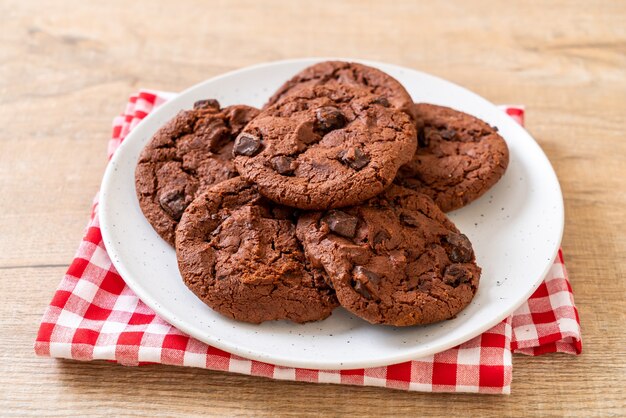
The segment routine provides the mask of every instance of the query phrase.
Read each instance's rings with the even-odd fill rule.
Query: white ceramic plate
[[[214,312],[193,295],[181,281],[174,250],[159,237],[142,215],[135,193],[134,170],[140,151],[155,131],[182,109],[191,108],[195,100],[216,97],[222,105],[242,103],[260,107],[279,85],[294,74],[320,59],[304,59],[269,63],[239,70],[211,79],[192,87],[166,103],[147,117],[129,134],[108,165],[102,184],[100,219],[105,244],[115,266],[127,283],[143,301],[167,321],[195,338],[237,355],[280,365],[320,369],[345,369],[388,365],[433,354],[461,343],[492,327],[511,313],[529,297],[550,268],[560,244],[563,226],[563,202],[558,180],[546,156],[530,135],[490,102],[455,84],[411,69],[375,62],[362,62],[387,72],[403,84],[415,100],[449,106],[474,115],[499,128],[510,149],[510,166],[501,181],[480,199],[450,215],[460,230],[470,238],[483,271],[479,289],[472,303],[454,319],[428,326],[401,328],[371,325],[339,308],[326,320],[302,325],[281,321],[253,325],[230,320]]]

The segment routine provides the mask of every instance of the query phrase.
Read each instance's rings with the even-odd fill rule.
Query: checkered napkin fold
[[[458,346],[434,355],[384,367],[349,370],[317,370],[283,367],[238,357],[189,337],[160,318],[133,293],[113,266],[103,243],[98,216],[98,203],[96,197],[87,229],[75,257],[44,314],[35,344],[35,350],[38,355],[80,360],[107,360],[130,366],[145,363],[157,363],[204,368],[286,380],[376,386],[417,391],[451,392],[509,393],[512,377],[512,352],[534,356],[554,352],[577,354],[581,352],[581,335],[578,316],[561,252],[541,285],[525,304],[512,315],[488,331]],[[115,119],[108,151],[109,158],[130,131],[149,113],[173,95],[164,92],[142,91],[130,98],[123,115]],[[524,109],[517,107],[502,108],[522,125]]]

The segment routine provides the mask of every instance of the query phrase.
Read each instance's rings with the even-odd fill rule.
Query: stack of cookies
[[[283,319],[301,323],[326,319],[338,305],[371,323],[404,326],[426,324],[451,318],[469,304],[477,290],[481,271],[476,263],[472,244],[444,214],[476,199],[498,181],[508,166],[508,148],[495,128],[468,114],[432,104],[415,104],[403,86],[388,74],[361,64],[335,61],[315,64],[286,81],[261,110],[243,105],[222,108],[215,99],[197,101],[192,110],[182,111],[158,131],[143,150],[136,169],[136,189],[142,212],[160,236],[175,247],[182,279],[199,298],[216,311],[233,319],[254,323]]]

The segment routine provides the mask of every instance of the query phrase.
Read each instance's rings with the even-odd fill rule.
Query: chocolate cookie
[[[218,101],[209,99],[196,102],[193,110],[183,111],[156,132],[141,153],[135,173],[136,190],[140,206],[146,218],[163,239],[174,246],[175,229],[184,210],[194,197],[212,185],[237,175],[232,160],[233,141],[247,123],[259,113],[257,109],[242,105],[231,106],[221,109]]]
[[[464,206],[481,196],[501,178],[507,168],[509,160],[508,148],[502,137],[497,134],[497,129],[471,115],[445,107],[428,104],[416,104],[414,108],[418,135],[418,148],[412,161],[400,168],[395,182],[428,195],[436,202],[443,211],[450,211]]]
[[[185,212],[176,233],[176,251],[181,274],[186,285],[211,308],[228,317],[245,322],[258,323],[270,320],[287,319],[300,323],[327,318],[338,304],[334,292],[326,283],[323,270],[312,267],[305,258],[302,248],[295,235],[295,214],[293,209],[276,204],[261,196],[254,185],[247,183],[241,178],[235,178],[216,185],[195,199]]]
[[[318,85],[326,85],[331,87],[338,83],[345,84],[364,89],[378,98],[381,103],[401,110],[411,115],[413,103],[411,97],[402,84],[389,75],[377,69],[362,64],[338,61],[326,61],[308,67],[283,84],[268,101],[264,108],[273,105],[293,92],[303,87],[310,87]]]
[[[369,94],[367,90],[339,84],[332,87],[318,86],[299,89],[264,111],[244,129],[237,138],[233,149],[235,165],[241,176],[258,185],[260,193],[276,202],[303,209],[323,209],[357,204],[379,193],[392,182],[399,167],[410,160],[416,149],[416,137],[415,128],[411,120],[405,113],[381,103],[378,97]]]
[[[328,274],[342,306],[369,322],[400,326],[432,323],[453,317],[469,303],[477,290],[481,270],[476,264],[472,245],[428,196],[394,185],[381,194],[360,205],[338,210],[308,213],[301,216],[297,225],[297,235],[304,245],[305,252],[314,267],[323,267]]]

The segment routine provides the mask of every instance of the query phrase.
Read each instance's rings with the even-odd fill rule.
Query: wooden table
[[[553,1],[541,7],[525,2],[395,2],[392,8],[380,2],[195,1],[31,2],[1,0],[0,11],[0,279],[0,413],[43,415],[159,415],[202,414],[229,415],[377,415],[382,414],[501,415],[626,414],[626,302],[626,131],[626,2]],[[567,212],[563,247],[582,320],[585,347],[583,356],[551,355],[535,358],[516,356],[511,397],[408,393],[383,389],[282,382],[188,368],[158,366],[126,368],[102,362],[84,363],[35,358],[32,347],[40,317],[76,249],[105,166],[105,151],[112,116],[119,112],[128,95],[141,87],[177,91],[222,72],[265,61],[304,56],[348,56],[385,61],[416,68],[459,83],[497,103],[527,104],[527,126],[553,163],[562,184]]]

